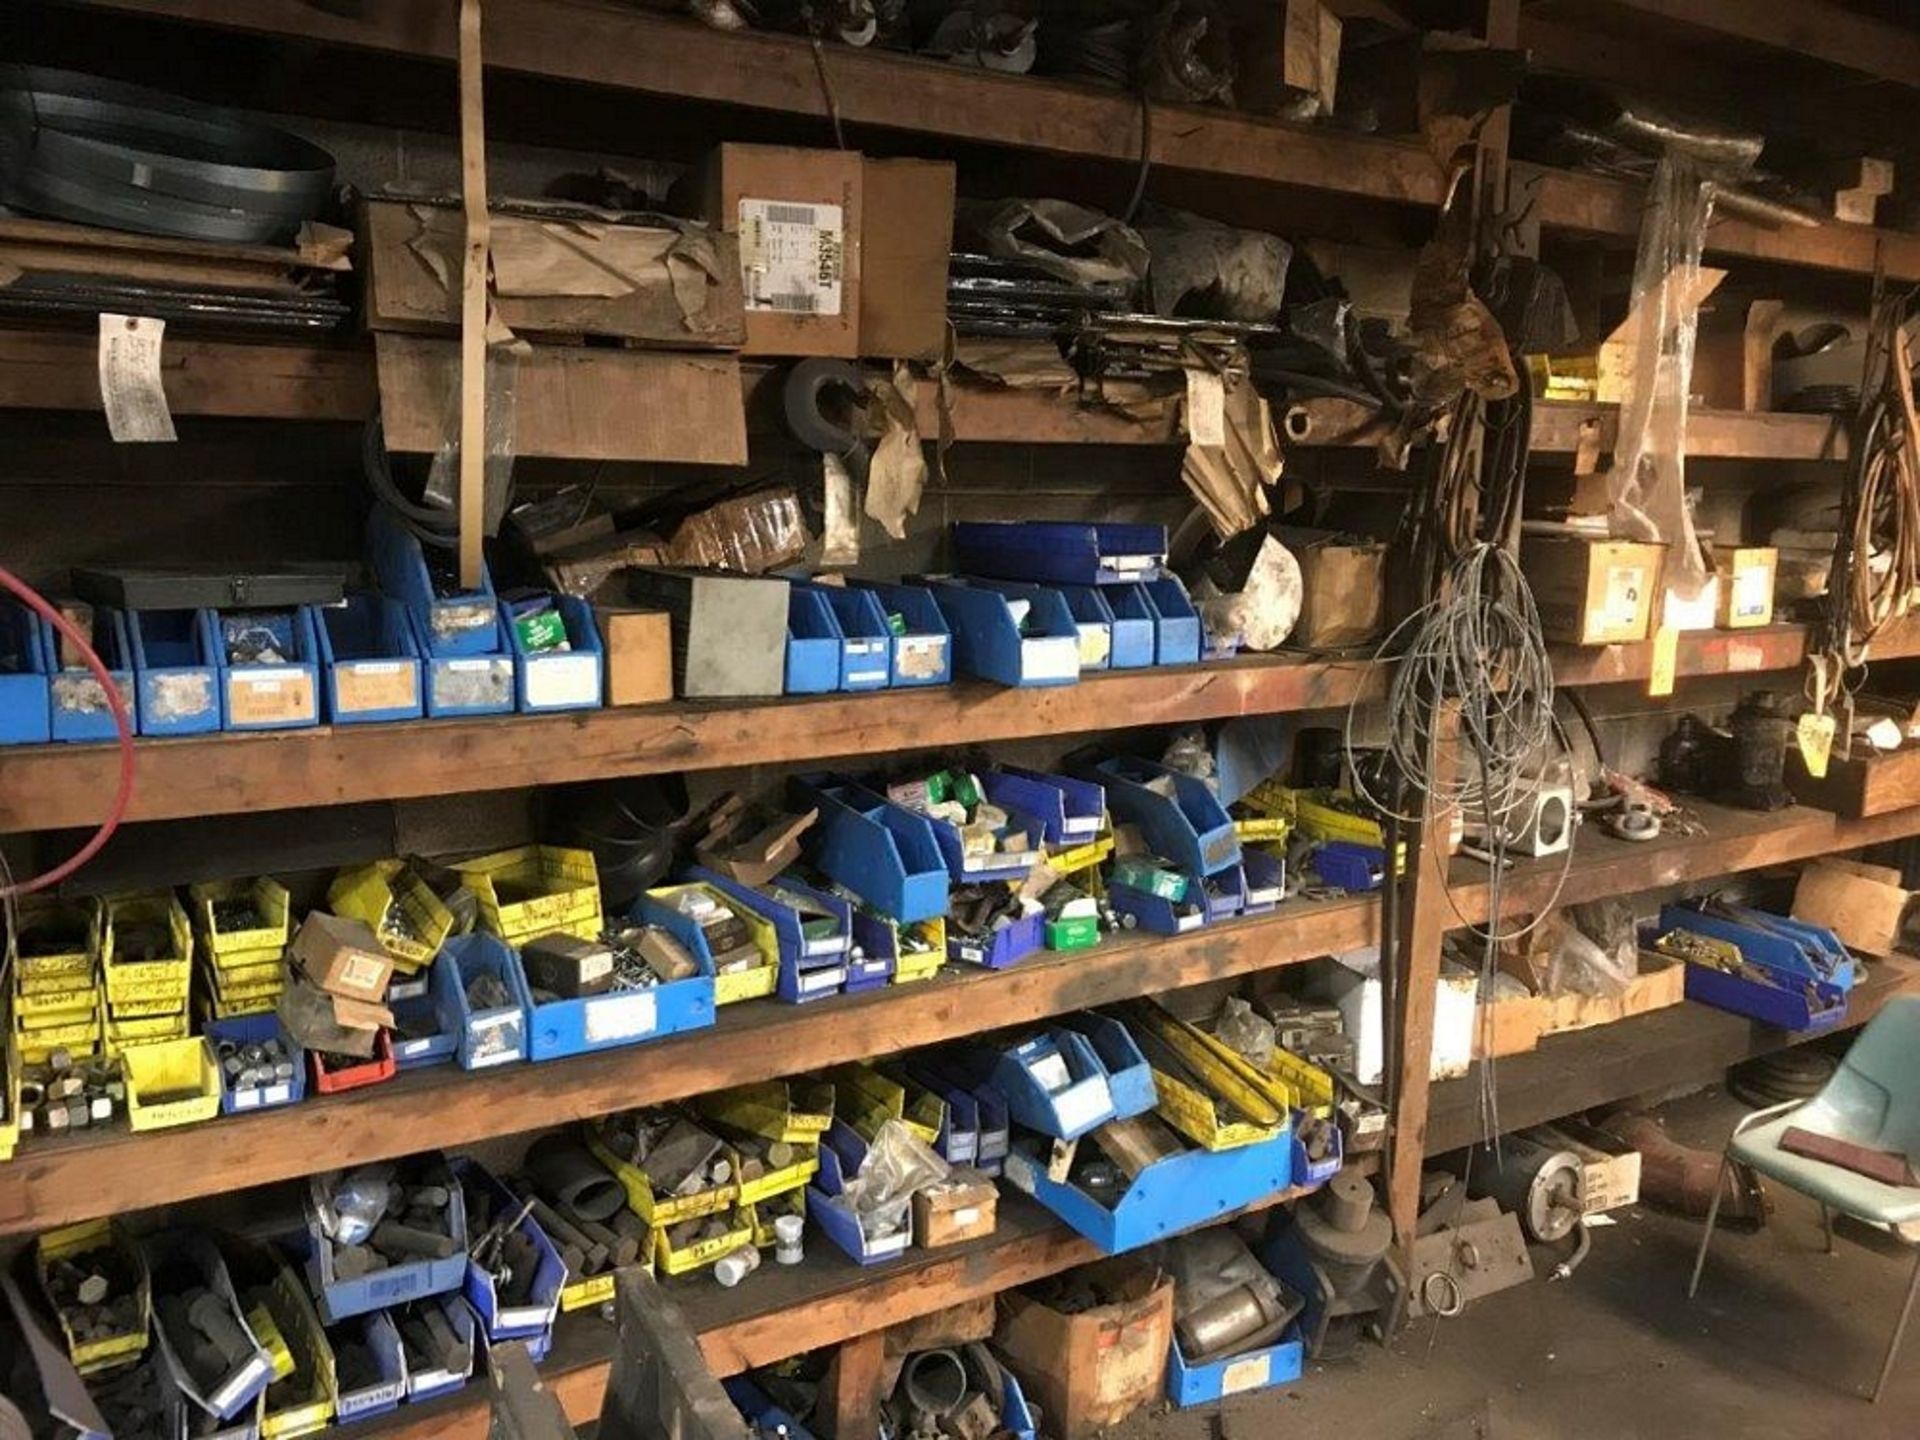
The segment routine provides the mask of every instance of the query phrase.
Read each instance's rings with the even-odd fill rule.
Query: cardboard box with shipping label
[[[1543,632],[1548,639],[1583,645],[1635,643],[1648,638],[1656,597],[1661,595],[1666,548],[1661,545],[1570,537],[1526,536],[1522,541],[1521,566],[1534,592]]]
[[[292,944],[293,958],[303,973],[319,988],[349,999],[378,1003],[384,999],[392,973],[392,959],[371,929],[359,921],[318,911],[308,914]]]
[[[1173,1288],[1170,1280],[1137,1259],[1118,1257],[1072,1271],[1073,1282],[1085,1284],[1102,1302],[1070,1314],[1018,1290],[1004,1294],[994,1344],[1021,1382],[1050,1418],[1050,1428],[1070,1440],[1081,1440],[1120,1421],[1161,1395],[1173,1336]]]
[[[693,201],[708,222],[737,238],[746,324],[744,354],[855,358],[859,353],[863,263],[864,159],[855,152],[727,143],[712,154],[696,178]]]
[[[946,1180],[915,1193],[912,1202],[915,1243],[923,1248],[933,1249],[991,1235],[997,1223],[997,1188],[990,1177],[970,1168],[960,1167],[953,1169]]]
[[[660,703],[673,699],[671,619],[665,611],[597,605],[594,616],[601,631],[605,652],[609,706],[624,706]]]
[[[1901,885],[1901,873],[1893,868],[1840,859],[1821,859],[1808,864],[1799,877],[1791,910],[1793,918],[1829,928],[1849,948],[1874,956],[1886,957],[1896,948],[1911,893]]]

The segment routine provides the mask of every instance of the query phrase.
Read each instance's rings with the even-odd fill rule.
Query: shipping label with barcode
[[[741,197],[737,208],[744,301],[748,310],[836,316],[841,314],[845,245],[843,211],[838,205],[768,201]]]

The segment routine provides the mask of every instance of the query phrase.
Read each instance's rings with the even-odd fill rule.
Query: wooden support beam
[[[875,1330],[842,1344],[835,1354],[822,1389],[823,1403],[816,1411],[816,1418],[825,1416],[824,1440],[878,1440],[880,1432],[881,1379],[885,1361],[885,1331]]]
[[[1716,36],[1745,41],[1902,85],[1920,87],[1920,29],[1875,18],[1827,0],[1609,0],[1619,8],[1697,28]]]
[[[483,94],[481,0],[460,0],[458,68],[465,248],[460,329],[460,382],[458,500],[458,565],[461,584],[469,589],[479,589],[483,578],[482,550],[486,491],[486,392],[489,254],[489,223]]]

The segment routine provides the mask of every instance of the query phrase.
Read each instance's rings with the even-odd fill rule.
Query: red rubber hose
[[[87,667],[101,685],[115,724],[120,757],[118,787],[107,816],[87,842],[67,861],[31,879],[0,889],[0,898],[10,898],[38,891],[60,883],[95,857],[118,828],[130,805],[136,760],[132,728],[120,690],[84,634],[43,597],[5,568],[0,566],[0,588],[4,588],[48,622],[79,651]]]

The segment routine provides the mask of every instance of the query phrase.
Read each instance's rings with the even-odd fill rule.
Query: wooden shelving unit
[[[1586,1110],[1711,1082],[1733,1064],[1819,1037],[1786,1032],[1706,1005],[1684,1004],[1586,1030],[1546,1037],[1536,1051],[1499,1059],[1494,1066],[1499,1130],[1506,1133]],[[1426,1141],[1427,1154],[1438,1155],[1491,1137],[1480,1112],[1480,1084],[1477,1072],[1433,1086]],[[1898,956],[1875,963],[1854,988],[1841,1030],[1865,1025],[1894,997],[1920,992],[1920,960]]]
[[[798,1006],[765,999],[722,1008],[717,1027],[593,1055],[474,1074],[445,1066],[336,1096],[314,1096],[285,1110],[225,1118],[190,1131],[91,1132],[63,1141],[38,1141],[0,1168],[0,1234],[178,1201],[307,1175],[321,1156],[328,1166],[345,1166],[533,1130],[854,1060],[882,1056],[1065,1012],[1275,967],[1375,942],[1379,908],[1366,897],[1306,903],[1179,937],[1121,937],[1088,952],[1037,956],[1004,973],[952,965],[931,981]]]
[[[820,763],[890,751],[946,748],[1030,738],[1339,708],[1384,695],[1388,666],[1371,660],[1309,660],[1281,655],[1171,668],[1092,675],[1071,686],[1013,690],[970,681],[920,690],[784,699],[730,705],[690,702],[539,717],[495,717],[140,741],[130,820],[158,820],[451,794],[657,773],[711,770],[757,764]],[[88,825],[102,820],[117,779],[118,754],[111,744],[12,748],[0,760],[0,834]],[[1686,676],[1759,674],[1798,668],[1805,654],[1805,628],[1784,624],[1757,630],[1692,632],[1681,639],[1677,673]],[[1643,683],[1651,672],[1652,644],[1560,649],[1554,660],[1560,685]],[[1901,624],[1874,645],[1876,659],[1920,654],[1920,624]]]

